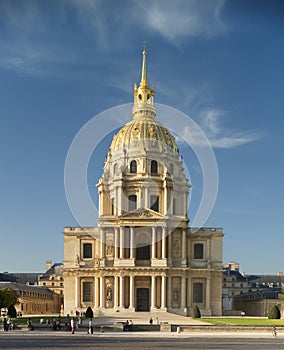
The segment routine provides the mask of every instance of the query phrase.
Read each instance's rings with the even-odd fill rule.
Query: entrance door
[[[149,289],[147,288],[137,288],[136,291],[136,311],[149,311],[149,305],[150,307],[149,298]]]

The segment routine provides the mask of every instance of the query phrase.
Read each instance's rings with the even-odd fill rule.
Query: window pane
[[[153,160],[151,162],[151,174],[157,174],[158,172],[158,165],[157,161]]]
[[[130,195],[128,199],[129,199],[128,204],[129,202],[129,211],[131,211],[137,209],[137,196],[135,195]]]
[[[202,303],[203,301],[203,283],[194,283],[193,286],[193,303]]]
[[[194,244],[194,259],[203,259],[203,244]]]
[[[150,209],[151,209],[157,212],[159,211],[159,197],[155,195],[151,195],[150,200],[151,204]]]
[[[83,258],[92,258],[92,244],[90,243],[87,243],[83,244]]]
[[[93,300],[93,283],[91,282],[83,282],[83,302],[92,302]]]
[[[150,258],[150,246],[148,245],[138,245],[136,251],[136,260],[149,260]]]

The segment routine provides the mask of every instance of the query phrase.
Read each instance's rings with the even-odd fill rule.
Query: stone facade
[[[12,289],[16,292],[18,297],[19,303],[15,305],[16,310],[18,314],[22,314],[22,316],[29,315],[38,315],[42,314],[44,315],[55,314],[59,314],[60,312],[59,296],[46,287],[42,287],[33,285],[26,285],[21,283],[13,282],[0,282],[0,288],[8,288]]]
[[[166,311],[184,315],[190,315],[194,304],[198,305],[203,315],[222,315],[222,245],[223,233],[221,228],[207,228],[195,229],[188,227],[189,220],[187,214],[190,185],[184,174],[183,165],[175,139],[164,126],[156,120],[156,110],[154,104],[154,89],[149,87],[146,75],[146,53],[144,50],[140,87],[134,86],[134,104],[132,112],[133,119],[122,128],[113,138],[105,163],[103,174],[97,185],[99,196],[99,212],[98,227],[93,228],[69,227],[64,228],[64,312],[73,315],[78,311],[83,313],[88,306],[102,313],[117,311],[137,312],[142,311]]]

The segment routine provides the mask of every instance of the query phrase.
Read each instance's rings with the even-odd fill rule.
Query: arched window
[[[194,244],[194,259],[203,259],[203,244]]]
[[[128,205],[129,211],[133,211],[133,210],[137,209],[137,196],[135,195],[130,195],[128,198]]]
[[[132,160],[130,163],[130,173],[137,173],[137,164],[136,160]]]
[[[157,161],[153,160],[151,162],[151,174],[157,174],[158,172],[158,165]]]
[[[115,163],[113,169],[113,173],[116,174],[117,174],[117,170],[118,168],[117,163]]]

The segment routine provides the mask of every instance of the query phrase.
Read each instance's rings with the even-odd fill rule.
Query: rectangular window
[[[203,283],[197,282],[195,283],[193,283],[193,303],[203,303]]]
[[[137,196],[135,195],[131,195],[128,197],[128,201],[129,211],[132,211],[137,209]]]
[[[159,212],[159,197],[155,195],[151,195],[150,198],[150,202],[151,204],[150,209],[155,210],[153,211]]]
[[[203,259],[203,244],[194,244],[194,259]]]
[[[90,243],[84,243],[83,246],[83,258],[92,258],[92,244]]]
[[[93,283],[91,282],[83,282],[83,302],[92,302],[93,300]]]

